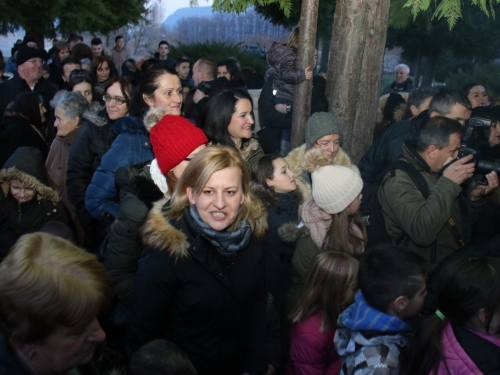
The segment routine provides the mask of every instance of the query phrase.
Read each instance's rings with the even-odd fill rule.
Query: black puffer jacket
[[[70,225],[64,206],[59,201],[58,194],[49,187],[45,170],[44,161],[40,151],[34,148],[21,147],[8,159],[0,173],[0,261],[7,253],[10,248],[20,236],[37,231],[48,221],[59,221]],[[29,202],[19,203],[10,193],[9,181],[14,179],[20,180],[26,187],[32,187],[36,192],[35,196]]]
[[[120,209],[117,217],[112,225],[106,250],[104,254],[104,264],[108,273],[113,278],[115,296],[128,307],[130,307],[130,298],[135,280],[135,276],[143,248],[140,231],[154,202],[161,200],[165,197],[153,181],[150,174],[150,165],[148,161],[145,165],[138,165],[127,168],[119,168],[115,175],[115,181],[120,191]]]
[[[113,126],[114,122],[109,119],[105,109],[98,108],[84,112],[85,121],[80,132],[74,141],[70,150],[67,174],[67,188],[69,200],[76,210],[82,227],[86,227],[92,222],[93,218],[88,212],[85,207],[85,196],[87,188],[91,181],[94,173],[101,164],[101,160],[104,155],[110,148],[112,143],[116,136],[113,131]]]
[[[283,242],[278,234],[278,229],[287,223],[299,224],[299,206],[303,201],[298,191],[285,194],[276,194],[260,185],[254,184],[251,187],[251,192],[257,196],[262,201],[268,212],[268,228],[265,239],[265,248],[266,268],[268,284],[268,290],[274,298],[274,304],[279,316],[282,321],[286,319],[286,309],[287,295],[290,285],[290,272],[292,265],[292,259],[295,248],[294,244]]]

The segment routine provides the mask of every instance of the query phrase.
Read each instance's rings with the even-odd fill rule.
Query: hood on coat
[[[114,125],[113,130],[116,135],[123,133],[138,134],[145,134],[146,132],[144,128],[143,119],[142,117],[131,116],[127,116],[117,120]]]
[[[105,107],[96,102],[92,102],[90,107],[84,111],[83,115],[83,119],[88,121],[98,127],[102,127],[106,125],[110,121],[108,117],[106,112]]]
[[[279,70],[280,64],[282,60],[283,62],[284,57],[288,56],[291,54],[296,54],[296,50],[292,47],[288,47],[284,44],[280,44],[274,42],[269,49],[267,56],[268,63],[271,67]]]
[[[43,157],[39,150],[31,147],[19,147],[14,153],[6,162],[0,172],[0,185],[5,196],[9,193],[9,181],[13,179],[18,179],[27,187],[33,188],[37,193],[38,200],[44,199],[53,201],[55,203],[59,201],[59,197],[56,191],[49,187]]]
[[[291,171],[297,176],[304,172],[304,167],[303,163],[308,154],[312,152],[314,153],[316,148],[313,148],[309,150],[306,150],[306,143],[301,146],[291,151],[285,159],[287,162]],[[344,166],[352,168],[354,167],[351,162],[350,158],[340,147],[335,157],[329,164]]]

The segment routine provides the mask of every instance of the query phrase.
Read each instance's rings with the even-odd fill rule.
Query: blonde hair
[[[306,274],[300,285],[299,291],[293,300],[293,306],[289,317],[293,323],[298,322],[302,322],[317,312],[322,311],[322,322],[320,330],[323,332],[334,329],[335,325],[340,314],[344,310],[353,302],[355,292],[357,285],[358,261],[348,254],[334,251],[324,251],[317,254],[310,265]]]
[[[299,27],[296,27],[292,32],[290,35],[286,44],[287,47],[289,47],[297,49],[299,44]]]
[[[165,215],[167,219],[172,219],[177,220],[181,218],[184,208],[190,205],[186,190],[189,186],[197,195],[202,192],[211,176],[216,172],[226,168],[237,168],[241,174],[242,189],[245,198],[234,223],[230,226],[229,231],[235,230],[242,221],[247,220],[250,225],[254,235],[258,238],[262,238],[267,228],[267,224],[260,200],[250,193],[249,188],[249,184],[250,178],[248,168],[239,151],[230,146],[217,145],[208,147],[196,154],[184,171],[178,182],[173,194],[171,206]]]
[[[43,340],[61,326],[73,327],[86,322],[96,316],[110,299],[112,283],[103,266],[94,256],[77,247],[68,241],[46,233],[32,233],[20,237],[8,255],[0,265],[0,328],[8,339],[14,335],[16,340],[27,343]]]

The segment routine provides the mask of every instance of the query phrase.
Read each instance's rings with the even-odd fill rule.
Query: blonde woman
[[[126,344],[129,356],[145,343],[158,338],[163,338],[172,341],[185,351],[200,374],[220,374],[265,373],[267,369],[265,325],[267,296],[263,249],[259,241],[264,235],[267,225],[259,202],[249,191],[249,171],[239,151],[233,147],[223,146],[211,146],[197,153],[190,162],[179,179],[170,205],[164,213],[152,210],[143,230],[143,242],[147,246],[139,263],[132,299],[132,310]]]

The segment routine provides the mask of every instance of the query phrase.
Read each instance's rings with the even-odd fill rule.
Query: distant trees
[[[208,41],[217,41],[231,43],[259,43],[263,45],[269,45],[273,41],[285,41],[290,32],[290,29],[282,26],[274,25],[262,16],[256,13],[254,9],[250,8],[244,13],[239,14],[229,13],[215,13],[212,18],[202,17],[187,17],[180,20],[176,26],[167,29],[169,37],[169,41],[186,44],[189,43],[198,43]]]

